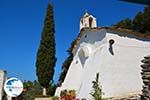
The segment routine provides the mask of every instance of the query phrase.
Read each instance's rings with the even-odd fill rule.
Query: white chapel
[[[142,86],[143,85],[141,77],[141,69],[140,65],[142,64],[141,61],[145,56],[150,55],[150,36],[149,34],[145,35],[142,34],[131,30],[118,28],[108,27],[97,27],[96,18],[91,15],[87,13],[86,12],[80,20],[80,32],[77,38],[77,41],[75,45],[74,44],[73,55],[74,55],[73,60],[70,66],[64,81],[61,86],[56,89],[56,91],[55,95],[60,95],[60,92],[65,89],[70,90],[76,90],[77,97],[80,98],[85,98],[88,100],[92,100],[92,98],[90,94],[93,88],[92,87],[92,81],[95,80],[96,74],[97,72],[100,75],[99,80],[100,85],[102,86],[103,98],[124,97],[126,96],[133,95],[141,94]]]

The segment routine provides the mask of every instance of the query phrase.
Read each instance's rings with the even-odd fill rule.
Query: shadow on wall
[[[98,41],[102,41],[106,36],[105,32],[106,34],[105,30],[103,30],[99,32],[95,31],[97,32],[87,31],[89,30],[85,31],[85,33],[82,37],[80,41],[80,43],[84,43],[82,42],[87,43],[93,44]],[[91,28],[91,30],[92,30],[92,29]],[[93,28],[93,30],[94,30],[94,29]]]
[[[82,66],[84,66],[86,59],[87,61],[88,56],[86,56],[85,51],[82,49],[80,50],[78,56],[79,54],[80,63],[81,61]]]

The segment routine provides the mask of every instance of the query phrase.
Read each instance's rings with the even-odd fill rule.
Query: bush
[[[50,99],[52,100],[60,100],[58,96],[55,96]]]
[[[93,84],[92,89],[93,87],[93,91],[90,93],[94,99],[95,100],[102,100],[102,91],[101,87],[99,83],[99,72],[98,74],[97,72],[95,81],[92,81]]]

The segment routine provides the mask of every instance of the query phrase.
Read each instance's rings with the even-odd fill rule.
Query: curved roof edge
[[[102,30],[106,30],[106,32],[111,33],[117,34],[121,36],[124,36],[134,38],[145,41],[150,41],[150,33],[143,33],[137,32],[133,30],[120,28],[108,27],[97,27],[93,28],[85,28],[81,29],[79,34],[78,35],[76,39],[76,41],[73,47],[73,51],[75,49],[78,44],[80,40],[80,39],[85,32],[88,32],[91,31],[93,32],[96,31],[94,32]]]

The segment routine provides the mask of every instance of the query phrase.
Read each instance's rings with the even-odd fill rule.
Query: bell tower
[[[90,14],[86,12],[80,20],[80,31],[82,28],[89,27],[90,28],[97,27],[96,18],[91,15]]]

